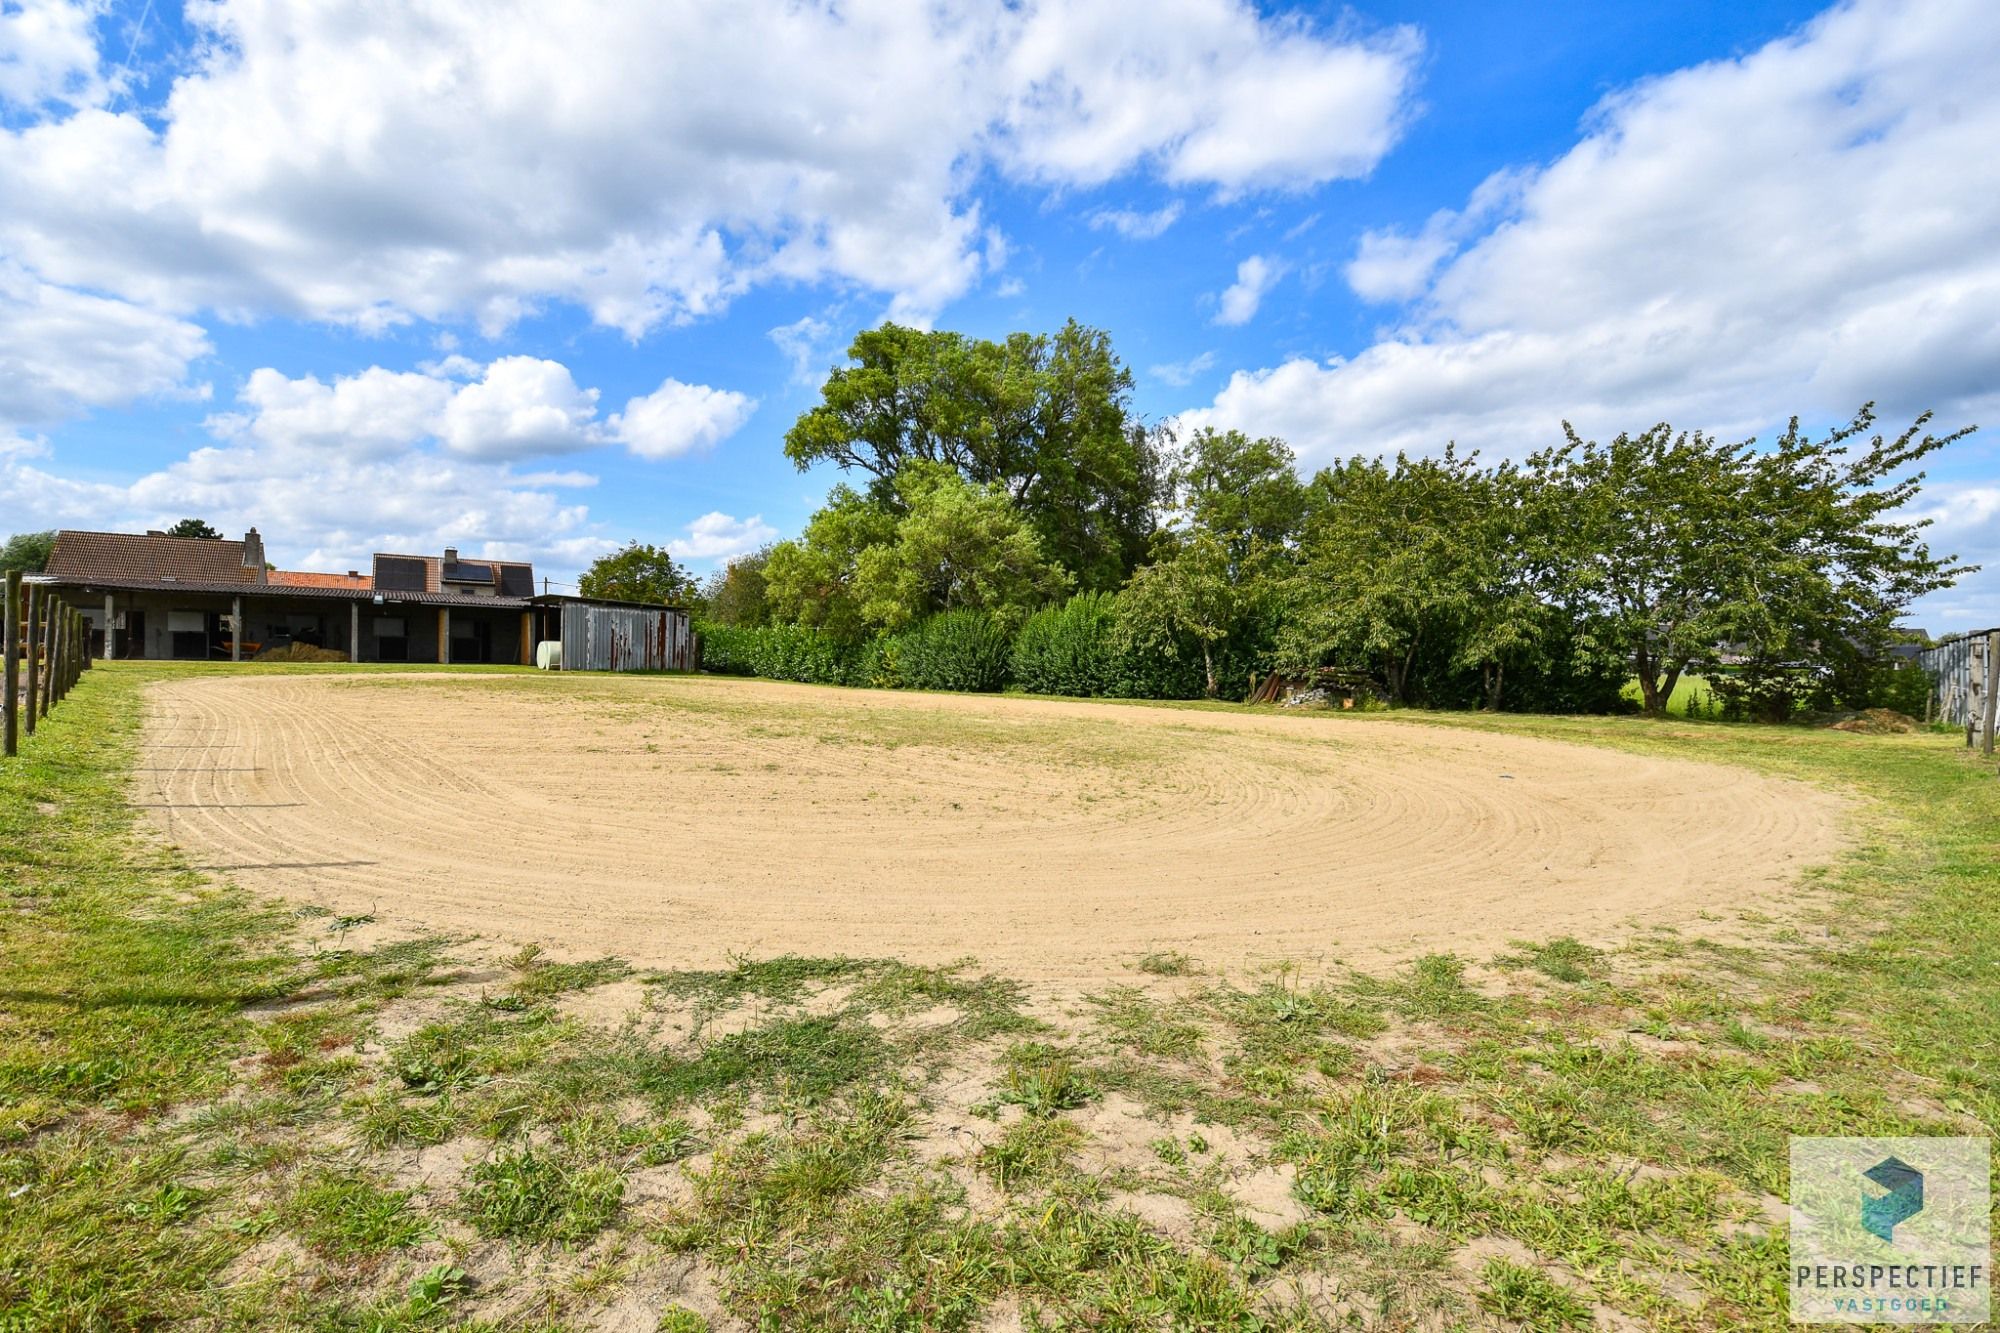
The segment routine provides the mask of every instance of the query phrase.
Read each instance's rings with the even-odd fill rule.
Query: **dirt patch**
[[[1426,950],[1486,954],[1522,937],[1622,938],[1632,927],[1770,899],[1840,847],[1841,801],[1814,788],[1737,769],[1518,737],[1373,720],[1213,713],[1070,702],[849,691],[710,678],[323,676],[187,678],[153,688],[148,756],[133,796],[196,860],[255,888],[412,928],[542,940],[559,949],[673,967],[725,967],[732,954],[845,954],[937,963],[975,954],[983,966],[1027,979],[1085,983],[1128,976],[1134,958],[1179,949],[1225,969],[1286,957],[1384,968]]]

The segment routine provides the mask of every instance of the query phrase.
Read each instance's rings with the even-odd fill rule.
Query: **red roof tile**
[[[373,581],[366,575],[333,574],[303,571],[279,571],[271,571],[267,580],[271,586],[371,590]]]

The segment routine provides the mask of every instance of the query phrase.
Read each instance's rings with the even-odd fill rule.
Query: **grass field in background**
[[[380,924],[277,909],[192,870],[139,824],[127,800],[144,682],[167,672],[366,668],[130,665],[94,669],[0,778],[0,1327],[584,1328],[617,1314],[657,1328],[970,1328],[1011,1313],[1033,1328],[1786,1327],[1783,1211],[1789,1134],[1985,1134],[2000,1116],[2000,784],[1953,740],[1667,720],[1372,714],[1753,766],[1859,795],[1859,842],[1783,920],[1718,905],[1701,927],[1649,932],[1608,953],[1562,939],[1524,941],[1497,958],[1427,957],[1395,977],[1215,976],[1174,952],[1133,959],[1130,982],[1061,1008],[977,967],[921,968],[886,959],[749,959],[724,972],[636,973],[619,959],[469,961],[470,942],[382,935]],[[1286,1208],[1252,1207],[1224,1186],[1230,1156],[1284,1181]],[[1158,1129],[1136,1143],[1103,1138],[1111,1103],[1146,1107]],[[631,997],[631,1019],[589,1013],[591,997]]]
[[[1705,710],[1712,709],[1716,701],[1709,681],[1705,677],[1682,675],[1668,697],[1667,712],[1670,717],[1688,717],[1690,704],[1699,702]],[[1627,682],[1621,690],[1621,697],[1635,704],[1641,703],[1643,698],[1638,681],[1634,679]]]

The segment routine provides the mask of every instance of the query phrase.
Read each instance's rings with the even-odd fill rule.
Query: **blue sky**
[[[793,471],[779,443],[853,333],[888,316],[990,336],[1078,319],[1111,331],[1146,416],[1285,436],[1308,468],[1349,453],[1462,445],[1514,455],[1557,439],[1564,417],[1594,436],[1667,420],[1728,435],[1770,435],[1793,411],[1824,424],[1875,398],[1892,429],[1929,406],[1944,427],[1996,421],[2000,378],[2000,27],[1979,3],[1248,6],[1228,0],[1084,0],[927,8],[898,3],[392,7],[292,3],[0,0],[0,528],[140,527],[198,514],[233,532],[256,522],[282,564],[347,569],[377,549],[460,548],[533,559],[558,580],[628,537],[671,544],[699,569],[802,524],[833,478]],[[1996,567],[1917,608],[1934,631],[2000,621],[2000,432],[1984,431],[1937,461],[1923,505],[1941,546]]]

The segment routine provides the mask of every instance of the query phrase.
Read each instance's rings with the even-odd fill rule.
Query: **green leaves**
[[[583,597],[673,605],[684,604],[694,596],[695,586],[692,575],[676,564],[667,550],[633,541],[614,553],[599,558],[579,578],[579,592]]]
[[[1602,445],[1582,440],[1566,426],[1568,444],[1532,457],[1533,505],[1556,600],[1568,605],[1596,638],[1629,660],[1648,711],[1661,712],[1681,674],[1717,664],[1724,646],[1741,662],[1734,678],[1718,678],[1717,687],[1754,712],[1780,717],[1850,664],[1873,656],[1888,640],[1894,620],[1911,601],[1969,571],[1949,557],[1934,558],[1921,540],[1922,521],[1897,521],[1894,513],[1916,495],[1921,476],[1910,465],[1969,431],[1938,437],[1923,432],[1928,414],[1892,441],[1877,435],[1864,446],[1851,445],[1874,423],[1870,404],[1851,421],[1815,441],[1802,434],[1796,418],[1769,450],[1661,426]]]
[[[822,627],[837,638],[852,642],[873,628],[902,629],[936,612],[964,609],[988,611],[1007,629],[1019,624],[1033,608],[1069,589],[1071,576],[1049,556],[1023,514],[997,485],[973,485],[940,463],[918,462],[906,465],[883,495],[865,497],[844,486],[836,487],[828,505],[814,516],[801,540],[776,545],[765,568],[765,596],[779,618]]]
[[[1153,437],[1130,418],[1131,375],[1113,352],[1108,335],[1070,321],[1054,334],[1016,333],[999,342],[887,324],[859,334],[849,349],[850,365],[832,371],[822,389],[821,404],[802,415],[786,435],[785,454],[802,470],[824,460],[874,476],[877,490],[894,487],[909,466],[930,462],[955,472],[975,487],[993,487],[1019,508],[1048,554],[1087,588],[1114,588],[1140,559],[1153,528],[1160,469]]]

